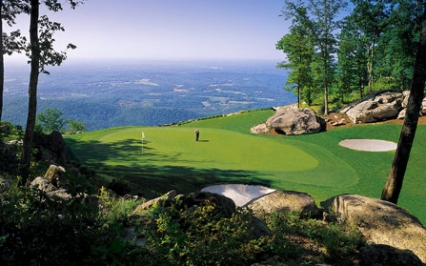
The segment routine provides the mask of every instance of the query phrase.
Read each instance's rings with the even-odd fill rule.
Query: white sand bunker
[[[340,145],[347,148],[356,150],[365,151],[372,151],[376,152],[391,151],[396,149],[397,148],[397,144],[393,142],[389,141],[380,140],[374,139],[345,139],[347,140],[340,141],[339,144]]]
[[[235,202],[236,206],[243,206],[251,200],[270,193],[276,191],[267,187],[239,184],[225,184],[223,185],[216,185],[207,187],[202,189],[201,191],[214,193],[223,195],[231,199]]]

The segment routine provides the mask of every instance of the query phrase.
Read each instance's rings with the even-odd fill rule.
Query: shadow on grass
[[[235,170],[227,170],[212,168],[200,168],[189,166],[163,165],[166,161],[188,163],[197,163],[196,159],[190,162],[177,160],[178,154],[173,156],[160,154],[156,154],[154,150],[148,146],[144,148],[144,155],[141,155],[141,142],[130,139],[112,143],[102,143],[98,141],[79,141],[68,139],[66,141],[72,160],[77,161],[82,165],[87,167],[96,173],[96,182],[98,186],[107,186],[113,179],[128,185],[131,189],[131,194],[135,194],[147,198],[153,198],[163,194],[173,189],[178,193],[188,193],[197,191],[206,186],[217,184],[230,183],[236,183],[256,185],[261,185],[270,187],[270,182],[264,179],[260,178],[261,174],[255,171]],[[112,158],[116,165],[108,165]],[[134,151],[138,145],[140,149]],[[143,159],[143,164],[138,163]],[[120,161],[123,161],[123,165],[120,165]],[[154,163],[161,161],[161,164]]]

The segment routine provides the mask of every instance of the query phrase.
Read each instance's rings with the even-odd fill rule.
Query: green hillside
[[[317,203],[337,194],[352,193],[379,198],[393,159],[393,152],[366,152],[351,150],[338,145],[339,141],[348,138],[373,138],[397,141],[400,129],[400,125],[388,124],[380,124],[341,128],[318,134],[282,137],[278,136],[254,135],[249,132],[250,127],[267,119],[274,112],[271,110],[260,110],[224,117],[219,117],[190,122],[180,126],[166,127],[122,127],[90,132],[79,135],[67,136],[66,140],[70,147],[73,158],[87,165],[98,173],[106,184],[114,179],[129,185],[132,189],[132,193],[138,193],[149,198],[174,189],[179,193],[191,192],[211,184],[222,183],[252,183],[266,185],[277,189],[303,191],[313,196]],[[426,126],[420,125],[418,130],[399,204],[409,210],[425,224],[426,216],[422,209],[426,198],[422,189],[424,178],[422,171],[421,151],[426,149],[426,141],[420,136],[425,136]],[[193,128],[200,129],[200,142],[195,142]],[[145,136],[142,146],[142,131]]]

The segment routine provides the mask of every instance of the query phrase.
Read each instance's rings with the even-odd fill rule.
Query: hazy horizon
[[[73,10],[64,3],[64,10],[56,13],[48,12],[43,7],[40,15],[47,14],[49,18],[62,24],[65,28],[65,32],[58,32],[53,36],[56,40],[55,47],[58,51],[63,50],[69,42],[76,45],[77,49],[68,51],[68,60],[130,59],[151,60],[224,60],[228,59],[251,60],[272,60],[283,61],[284,53],[275,49],[275,44],[287,33],[289,24],[280,15],[285,2],[281,0],[237,0],[233,1],[217,0],[207,0],[203,1],[187,0],[176,1],[172,0],[151,1],[129,0],[114,1],[110,0],[90,0]],[[28,31],[28,16],[20,15],[17,20],[17,25],[11,29],[19,28],[25,35]],[[24,55],[13,55],[11,59],[26,60]]]

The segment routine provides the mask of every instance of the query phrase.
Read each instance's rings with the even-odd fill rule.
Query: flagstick
[[[145,135],[143,131],[142,133],[142,155],[144,152],[144,139]]]

